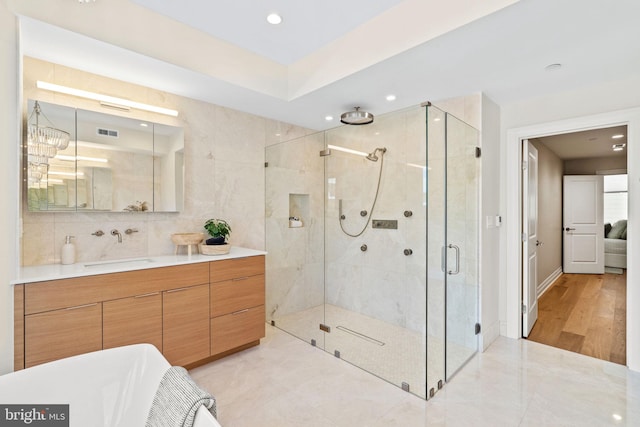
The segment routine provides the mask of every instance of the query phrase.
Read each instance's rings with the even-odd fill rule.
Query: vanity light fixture
[[[82,156],[76,156],[60,155],[56,155],[56,159],[68,161],[82,160],[94,162],[104,163],[108,163],[108,159],[103,158],[99,158]]]
[[[612,146],[612,150],[615,151],[622,151],[626,145],[627,144],[621,143],[623,144],[613,144]]]
[[[84,173],[82,172],[68,172],[54,171],[50,171],[49,170],[48,175],[67,176],[73,176],[71,177],[80,176],[84,176]]]
[[[614,135],[610,138],[615,139],[619,139],[624,138],[625,135],[621,134],[618,134]]]
[[[178,111],[162,107],[155,106],[125,99],[78,89],[42,81],[37,81],[36,84],[37,88],[84,98],[114,105],[163,114],[175,117],[178,117]]]

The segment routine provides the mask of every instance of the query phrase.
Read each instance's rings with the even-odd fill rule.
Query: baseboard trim
[[[537,297],[540,298],[553,284],[562,274],[562,267],[557,267],[559,268],[550,274],[543,282],[538,285],[537,290]]]
[[[480,351],[483,352],[500,336],[500,323],[501,322],[497,321],[490,325],[482,325],[482,331],[479,338],[480,338],[479,347]]]

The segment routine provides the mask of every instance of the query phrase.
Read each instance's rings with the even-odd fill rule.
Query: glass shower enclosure
[[[344,126],[266,147],[267,322],[307,342],[423,398],[430,398],[477,351],[478,287],[478,204],[479,161],[476,157],[478,130],[430,104],[379,116],[374,123],[364,126]]]

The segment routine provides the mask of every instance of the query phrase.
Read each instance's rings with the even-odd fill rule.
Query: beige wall
[[[530,140],[538,151],[538,225],[539,239],[542,243],[538,251],[537,275],[538,279],[537,287],[539,291],[542,284],[562,267],[562,193],[563,171],[563,161],[559,158],[545,146],[537,140]]]
[[[97,102],[37,89],[34,81],[41,80],[179,110],[178,118],[135,110],[123,114],[109,109],[109,113],[183,127],[185,136],[185,197],[184,210],[179,213],[37,213],[23,212],[24,232],[22,239],[22,265],[39,265],[59,262],[60,250],[66,235],[76,235],[77,261],[92,261],[171,254],[174,249],[169,235],[176,232],[203,231],[203,225],[207,218],[224,218],[232,225],[231,244],[256,249],[265,249],[264,235],[264,148],[268,144],[308,133],[305,129],[242,112],[100,76],[31,58],[24,58],[24,99],[38,99],[42,101],[99,111],[101,107]],[[108,233],[111,229],[123,230],[136,227],[140,232],[130,235],[125,235],[121,244]],[[99,228],[108,234],[101,237],[91,235]],[[22,114],[28,114],[25,106]]]
[[[569,175],[593,175],[597,173],[597,171],[610,170],[627,170],[627,160],[626,156],[619,156],[617,157],[589,158],[585,159],[564,160],[564,174]]]

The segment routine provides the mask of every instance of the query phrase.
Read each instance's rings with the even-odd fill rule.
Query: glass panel
[[[267,321],[274,321],[276,326],[307,342],[314,340],[319,347],[324,347],[324,334],[318,327],[324,320],[324,160],[319,154],[324,147],[323,133],[319,133],[266,147],[266,249],[268,253],[266,257],[266,305]]]
[[[78,136],[77,147],[77,169],[79,177],[84,176],[84,182],[78,181],[78,210],[133,211],[153,211],[153,171],[154,167],[153,144],[153,126],[141,127],[140,121],[86,110],[77,110],[77,130]],[[85,193],[84,200],[79,197]]]
[[[153,211],[158,212],[178,212],[183,210],[184,206],[184,132],[182,128],[154,123],[153,128],[153,187],[154,191],[153,200]]]
[[[332,330],[325,335],[325,350],[331,353],[339,351],[341,358],[399,386],[407,384],[412,393],[425,397],[426,357],[425,344],[426,254],[425,224],[426,210],[424,166],[425,162],[424,113],[420,107],[376,117],[375,123],[365,126],[344,126],[326,132],[327,145],[332,154],[325,158],[327,185],[325,227],[325,273],[326,287],[325,322]]]
[[[479,134],[477,130],[448,113],[446,119],[446,210],[447,273],[446,282],[446,374],[447,380],[477,351],[478,343],[475,327],[478,317],[478,256],[479,214],[479,160],[475,156],[475,150],[478,145]]]
[[[140,211],[173,212],[182,210],[184,201],[184,134],[182,128],[159,124],[92,111],[76,109],[32,100],[27,103],[30,112],[27,129],[27,140],[25,157],[28,163],[27,184],[28,210],[33,211]],[[55,135],[69,133],[70,139],[68,146],[54,149],[45,142],[56,141]]]
[[[427,224],[427,243],[428,247],[427,264],[428,277],[427,284],[427,390],[438,390],[438,381],[445,381],[445,290],[446,276],[443,266],[444,258],[446,217],[445,192],[446,165],[445,158],[446,127],[445,112],[429,105],[426,109],[427,121],[427,155],[428,159],[427,188],[428,219]]]
[[[76,210],[76,178],[75,159],[76,151],[75,120],[76,114],[75,109],[39,101],[29,100],[27,104],[28,110],[26,154],[27,164],[27,202],[29,211],[63,211]],[[57,148],[55,141],[50,138],[56,133],[68,133],[68,146]],[[85,182],[84,177],[80,176],[80,184]],[[40,107],[36,109],[36,101]]]

